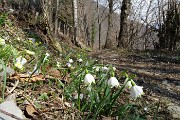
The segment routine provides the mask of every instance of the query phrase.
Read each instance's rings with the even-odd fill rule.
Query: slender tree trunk
[[[62,52],[62,48],[60,44],[59,45],[59,41],[58,43],[54,36],[52,32],[54,32],[51,30],[52,24],[50,21],[52,21],[49,19],[52,19],[52,16],[48,16],[52,14],[53,13],[48,13],[53,11],[51,9],[49,12],[49,6],[51,6],[50,2],[51,3],[53,3],[47,0],[41,0],[41,5],[43,13],[43,16],[45,21],[47,33],[46,37],[47,36],[48,39],[49,37],[50,42],[55,49],[60,52]]]
[[[99,32],[98,36],[100,37],[98,37],[99,41],[99,51],[101,48],[101,28],[99,27],[101,27],[100,23],[100,19],[99,16],[100,18],[99,11],[99,0],[97,0],[97,4],[96,2],[97,6],[96,5],[97,12],[97,16],[98,30],[98,34]]]
[[[74,32],[73,43],[78,46],[77,38],[78,30],[78,14],[77,10],[78,8],[77,4],[77,0],[73,0],[73,16],[74,28]]]
[[[131,5],[131,0],[123,0],[122,3],[121,11],[120,22],[120,30],[118,40],[118,46],[116,47],[121,47],[123,48],[128,47],[126,43],[128,42],[128,24],[127,26],[128,22],[128,17],[130,13]]]
[[[109,4],[108,3],[109,7],[108,21],[108,27],[106,39],[105,48],[112,48],[113,47],[112,40],[112,35],[113,25],[112,21],[113,9],[113,0],[108,0]]]
[[[54,33],[55,31],[55,36],[57,36],[58,24],[58,17],[59,5],[59,0],[56,0],[56,8],[55,21],[55,28]]]

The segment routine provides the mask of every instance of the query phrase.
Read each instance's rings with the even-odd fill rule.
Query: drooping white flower
[[[148,107],[144,107],[144,111],[147,111],[148,109]]]
[[[73,63],[73,60],[71,59],[70,58],[68,62],[70,63]]]
[[[119,83],[117,79],[115,78],[117,77],[111,77],[108,81],[108,86],[112,87],[110,88],[117,87],[119,86]]]
[[[116,67],[113,67],[113,70],[116,71]]]
[[[82,100],[84,96],[82,93],[79,95],[80,100],[81,99]],[[78,97],[78,95],[77,93],[74,97],[74,99],[76,99],[77,101]]]
[[[84,84],[87,85],[92,85],[90,84],[95,83],[95,81],[94,77],[90,74],[86,74],[84,80]]]
[[[56,66],[59,67],[60,67],[60,62],[59,64],[58,60]]]
[[[26,53],[31,55],[35,55],[35,52],[27,50],[25,50]]]
[[[44,59],[43,58],[43,63],[45,63],[45,62],[50,55],[48,54],[50,53],[46,53]]]
[[[125,88],[131,88],[132,86],[131,79],[130,82],[128,78],[126,78],[124,82]]]
[[[66,66],[70,68],[71,66],[71,64],[70,63],[66,63]]]
[[[79,60],[78,58],[78,62],[82,63],[80,62],[84,61],[80,58]]]
[[[136,97],[142,97],[140,96],[144,94],[142,87],[143,89],[143,87],[135,85],[131,87],[130,92],[130,96],[134,99],[138,98]]]
[[[109,68],[105,66],[103,67],[102,68],[103,71],[108,71],[109,69]]]
[[[1,38],[0,39],[0,45],[5,45],[5,40]]]
[[[48,57],[50,56],[49,53],[44,54]]]
[[[96,69],[94,70],[98,72],[100,69],[100,67],[99,66],[94,66],[93,69]]]
[[[62,55],[64,54],[59,54],[60,57],[64,56]]]
[[[28,61],[24,58],[23,59],[21,55],[20,57],[16,58],[15,68],[16,66],[18,69],[22,69],[23,65]]]
[[[10,8],[9,11],[9,13],[13,13],[15,10]]]

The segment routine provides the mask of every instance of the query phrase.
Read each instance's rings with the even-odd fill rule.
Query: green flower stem
[[[81,108],[81,104],[80,95],[80,83],[79,81],[78,93],[78,109],[80,112]]]
[[[86,67],[85,72],[87,75],[88,73],[88,71]]]
[[[6,66],[3,60],[1,59],[0,61],[3,66],[4,76],[4,80],[3,87],[2,96],[3,102],[5,97],[4,95],[6,86]]]
[[[134,86],[137,84],[132,80],[130,80],[133,87]]]
[[[112,101],[109,107],[109,111],[111,109],[117,99],[124,89],[125,87],[125,85],[123,85],[115,94],[112,98],[112,100],[110,101]]]

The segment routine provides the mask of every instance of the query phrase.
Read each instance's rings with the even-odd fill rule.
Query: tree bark
[[[54,29],[55,33],[55,36],[57,36],[58,24],[58,17],[59,5],[59,0],[56,0],[56,8],[55,21],[55,31]]]
[[[77,1],[78,0],[73,0],[73,17],[74,29],[74,33],[73,42],[76,46],[80,46],[78,44],[77,38],[78,30],[78,13],[77,8],[78,10]]]
[[[53,11],[51,9],[49,12],[49,7],[48,7],[51,2],[47,0],[41,0],[41,3],[42,7],[41,5],[43,12],[43,16],[45,20],[46,27],[47,33],[47,38],[49,38],[49,39],[52,44],[52,45],[54,48],[55,49],[59,52],[63,52],[61,45],[59,44],[55,38],[53,32],[52,34],[53,31],[51,29],[52,26],[51,21],[52,16],[48,16],[52,14],[53,13],[48,13]]]
[[[112,40],[112,35],[113,25],[112,21],[113,9],[113,0],[108,0],[109,4],[108,3],[109,7],[108,21],[108,27],[106,39],[105,48],[112,48],[113,47]]]
[[[120,30],[118,39],[118,43],[117,47],[121,47],[123,48],[128,47],[127,44],[129,40],[128,39],[128,17],[130,13],[131,7],[131,0],[123,0],[122,3],[121,11],[120,20]]]

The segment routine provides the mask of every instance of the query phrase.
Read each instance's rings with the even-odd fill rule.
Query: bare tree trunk
[[[77,41],[78,27],[78,14],[77,10],[78,8],[77,4],[77,0],[73,0],[73,16],[74,28],[74,32],[73,43],[78,46],[79,46]]]
[[[99,13],[100,15],[99,10],[99,0],[97,0],[97,1],[96,5],[97,4],[96,8],[97,12],[97,18],[98,30],[98,34],[99,32],[98,36],[100,37],[98,37],[99,43],[99,51],[101,48],[101,30],[100,26],[101,28],[100,21],[100,17]]]
[[[57,51],[62,52],[62,47],[61,46],[57,41],[54,36],[52,32],[54,31],[51,30],[52,24],[52,22],[51,24],[52,20],[52,16],[48,16],[52,14],[53,13],[49,13],[53,11],[51,9],[49,12],[49,6],[52,6],[48,4],[53,3],[48,0],[41,0],[41,5],[43,12],[43,16],[45,21],[47,33],[47,39],[48,37],[50,41],[52,44],[52,45]]]
[[[128,21],[128,17],[130,13],[131,5],[131,0],[123,0],[122,3],[121,11],[120,22],[120,29],[118,41],[118,46],[116,47],[124,47],[122,48],[129,47],[125,44],[128,42],[128,25],[127,27]]]
[[[113,8],[113,0],[108,0],[109,4],[107,5],[109,5],[109,9],[108,20],[108,27],[106,39],[105,48],[112,48],[113,47],[112,40],[112,34],[113,26],[112,22]]]
[[[56,8],[55,21],[55,28],[54,33],[55,31],[55,36],[57,36],[58,23],[58,17],[59,5],[59,0],[56,0]]]

